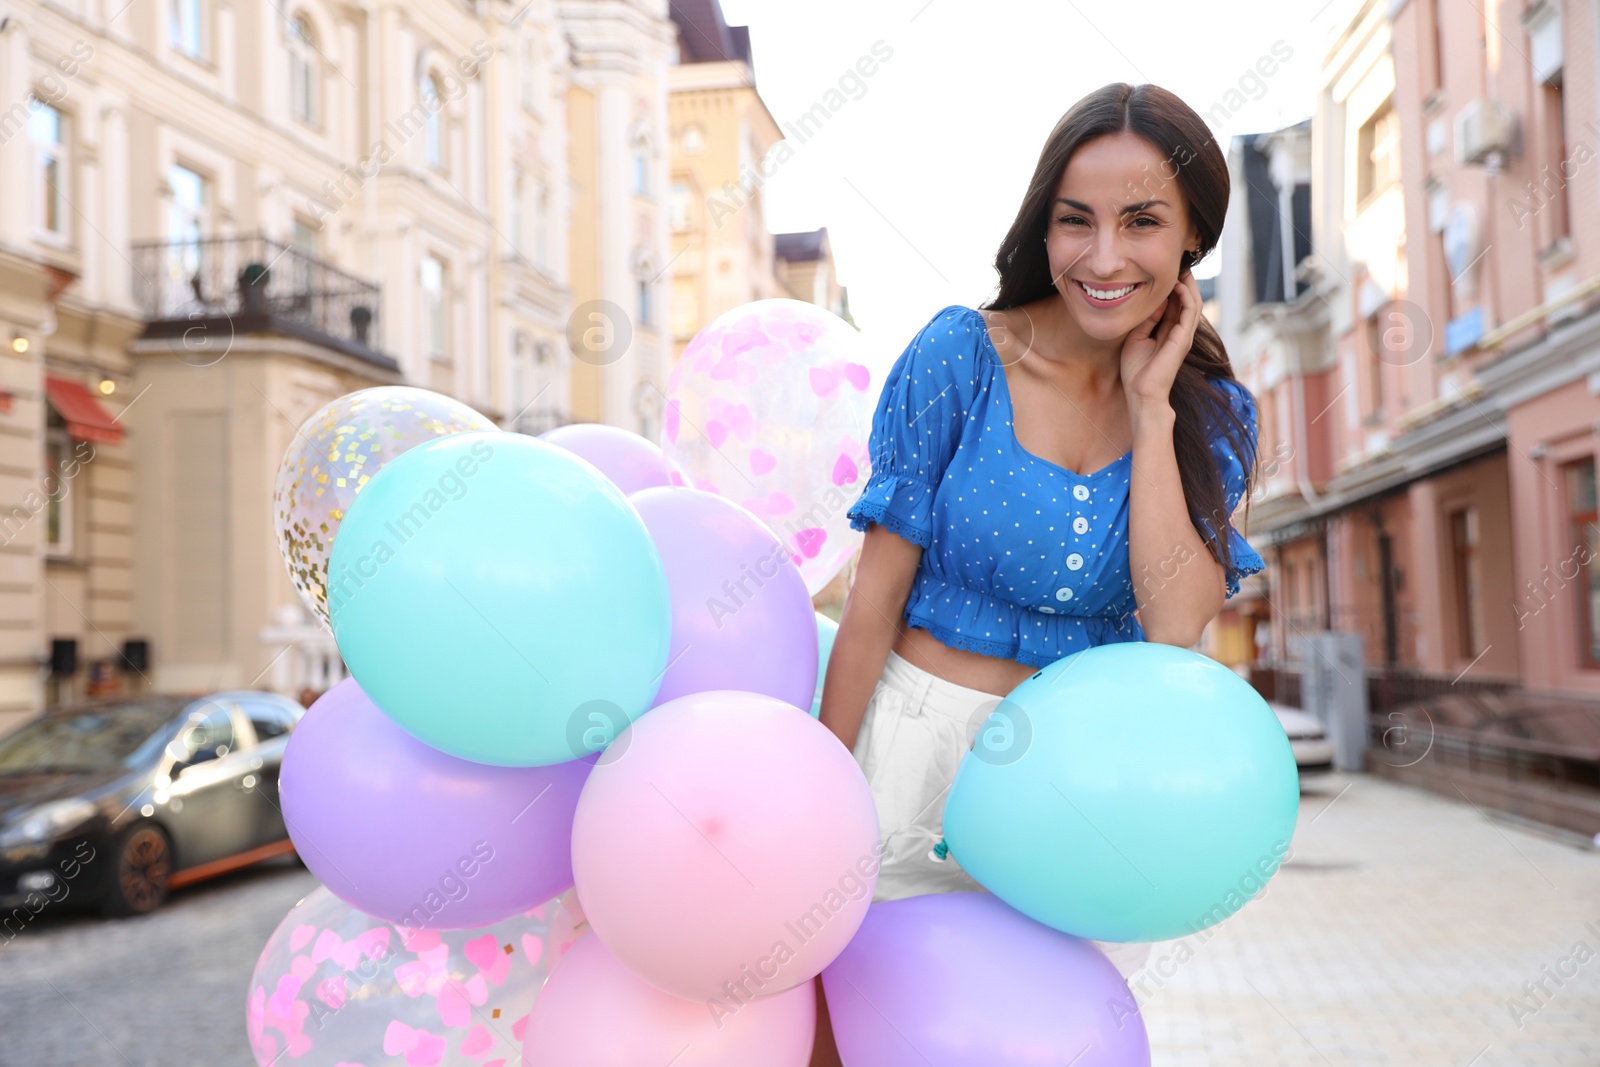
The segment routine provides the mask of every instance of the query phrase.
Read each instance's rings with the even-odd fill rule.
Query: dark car
[[[203,697],[153,696],[51,709],[0,740],[0,937],[8,939],[49,903],[67,900],[100,905],[109,914],[144,913],[158,906],[168,890],[291,851],[277,793],[279,769],[287,738],[304,712],[299,703],[271,693],[237,690]]]

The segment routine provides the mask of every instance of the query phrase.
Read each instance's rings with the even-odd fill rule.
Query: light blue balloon
[[[1096,646],[1055,662],[1019,684],[987,719],[958,770],[944,809],[943,828],[951,857],[1002,901],[1048,926],[1081,937],[1117,942],[1170,940],[1213,925],[1240,908],[1265,885],[1289,849],[1298,810],[1298,773],[1287,735],[1265,700],[1230,668],[1189,650],[1161,643],[1129,642]]]
[[[382,467],[356,498],[341,526],[330,558],[328,596],[333,633],[350,672],[376,705],[422,742],[466,760],[502,766],[540,766],[573,760],[603,747],[650,706],[663,676],[670,639],[670,609],[665,571],[645,525],[623,494],[592,465],[561,448],[528,436],[494,431],[451,435],[413,448]]]
[[[826,672],[838,626],[830,617],[817,612],[816,617],[818,637],[819,665],[813,704],[810,711],[813,716],[820,719],[820,711]]]

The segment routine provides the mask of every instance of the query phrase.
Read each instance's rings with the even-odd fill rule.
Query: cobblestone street
[[[1600,1064],[1600,906],[1600,853],[1583,842],[1504,821],[1460,802],[1367,776],[1336,776],[1306,787],[1293,852],[1264,894],[1222,925],[1187,940],[1160,944],[1131,983],[1144,1008],[1157,1067],[1222,1064],[1270,1067],[1383,1065],[1481,1067]],[[0,1067],[251,1066],[244,1035],[242,996],[258,950],[287,909],[316,883],[300,868],[274,865],[179,894],[153,917],[111,924],[91,916],[46,916],[0,950]]]
[[[1305,787],[1292,853],[1261,897],[1209,932],[1181,941],[1156,946],[1145,969],[1129,980],[1142,1004],[1158,1067],[1235,1064],[1265,1067],[1400,1065],[1407,1067],[1527,1067],[1600,1064],[1600,956],[1600,865],[1600,853],[1584,842],[1552,836],[1487,816],[1467,803],[1364,775],[1336,775]],[[1527,1009],[1513,1019],[1512,999]]]

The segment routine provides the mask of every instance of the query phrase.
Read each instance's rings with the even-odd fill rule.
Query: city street
[[[1131,983],[1144,1009],[1157,1067],[1221,1064],[1266,1067],[1383,1065],[1477,1067],[1600,1065],[1600,853],[1586,843],[1486,816],[1470,805],[1366,776],[1335,776],[1306,787],[1293,852],[1264,894],[1222,925],[1182,942],[1161,943]],[[243,991],[260,947],[287,909],[316,883],[301,868],[279,863],[179,894],[153,916],[128,922],[47,915],[0,951],[0,1067],[200,1064],[251,1067],[243,1023]]]

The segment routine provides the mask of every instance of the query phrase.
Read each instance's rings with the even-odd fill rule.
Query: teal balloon
[[[819,662],[814,699],[811,709],[813,717],[819,718],[826,671],[838,627],[837,623],[827,616],[817,611],[816,618],[818,637]]]
[[[1098,646],[1066,657],[1037,672],[1015,688],[985,720],[956,774],[942,817],[949,853],[981,884],[1008,905],[1051,927],[1080,937],[1117,942],[1171,940],[1221,922],[1261,891],[1289,849],[1299,803],[1298,772],[1286,733],[1266,701],[1232,670],[1200,654],[1162,643],[1128,642]]]
[[[575,454],[530,436],[470,431],[418,445],[384,465],[355,499],[343,521],[330,559],[328,597],[333,633],[350,673],[374,703],[417,739],[443,752],[472,761],[503,766],[539,766],[568,761],[602,748],[651,705],[667,664],[671,610],[664,568],[643,521],[615,484]]]

